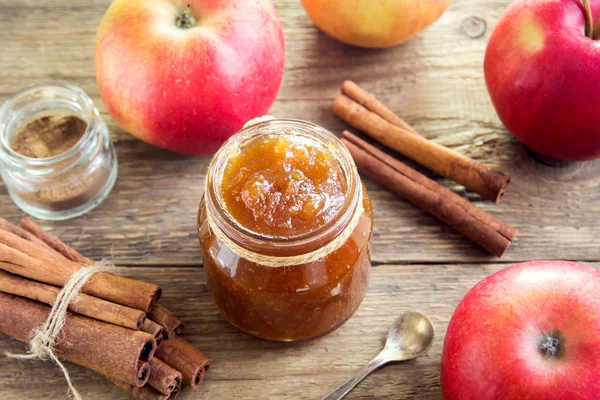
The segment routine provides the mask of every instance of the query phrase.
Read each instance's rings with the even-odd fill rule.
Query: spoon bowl
[[[403,314],[395,320],[389,332],[384,349],[372,360],[359,371],[351,378],[321,400],[336,400],[344,398],[352,389],[372,372],[381,367],[391,362],[406,361],[417,357],[427,352],[434,342],[435,330],[433,324],[427,316],[419,312],[410,311]]]
[[[435,332],[434,326],[428,317],[419,312],[407,312],[396,319],[389,332],[384,349],[382,353],[389,362],[398,361],[403,361],[415,358],[427,352],[433,344]]]

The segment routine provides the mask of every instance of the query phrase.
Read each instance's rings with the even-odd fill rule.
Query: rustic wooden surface
[[[164,287],[164,303],[187,321],[187,337],[214,359],[214,367],[200,392],[185,391],[181,399],[318,399],[376,355],[395,316],[409,309],[420,309],[431,316],[437,328],[437,341],[427,356],[412,362],[386,367],[362,383],[349,398],[439,399],[439,361],[446,325],[457,302],[477,281],[513,262],[542,258],[579,260],[591,263],[600,261],[600,225],[596,224],[600,208],[600,163],[586,163],[563,169],[550,169],[530,160],[522,147],[502,128],[487,95],[481,68],[488,35],[509,0],[455,0],[448,11],[432,27],[407,43],[389,50],[363,50],[338,43],[318,31],[307,18],[298,0],[275,0],[286,38],[286,68],[283,86],[270,114],[311,120],[339,133],[346,126],[331,114],[330,105],[343,79],[353,79],[377,95],[425,136],[510,174],[514,180],[500,205],[488,203],[450,183],[446,184],[520,230],[519,237],[502,260],[496,260],[456,233],[365,178],[374,205],[375,223],[372,278],[366,300],[353,318],[339,330],[319,340],[301,344],[275,344],[253,339],[234,329],[219,316],[208,295],[195,230],[195,216],[209,159],[186,157],[150,147],[118,129],[99,100],[94,74],[93,53],[95,30],[110,1],[95,0],[82,3],[71,0],[36,1],[0,0],[0,101],[25,85],[51,79],[64,79],[79,85],[94,99],[108,124],[118,152],[120,176],[113,193],[100,207],[83,217],[67,222],[42,224],[92,258],[111,257],[123,267],[123,274],[159,284]],[[63,398],[67,390],[59,370],[49,363],[1,360],[0,388],[6,400]],[[74,379],[85,399],[123,399],[127,398],[96,374],[69,364]],[[4,186],[0,184],[0,216],[16,222],[23,215],[10,200]],[[0,337],[0,353],[22,350],[22,344]],[[481,36],[477,30],[482,19],[488,27]]]

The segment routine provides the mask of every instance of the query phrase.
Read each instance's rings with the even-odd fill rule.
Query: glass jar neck
[[[96,150],[102,128],[101,120],[99,113],[86,93],[78,87],[62,82],[54,82],[41,83],[27,87],[9,97],[0,109],[0,160],[5,168],[18,171],[30,170],[36,170],[38,175],[42,176],[46,174],[56,173],[69,168],[77,162],[87,160]],[[82,119],[87,125],[86,129],[79,141],[69,149],[60,154],[45,158],[31,158],[20,154],[12,149],[11,144],[15,136],[23,126],[37,116],[60,111],[70,113]]]
[[[290,119],[276,119],[255,124],[245,128],[227,141],[215,155],[209,166],[206,179],[205,196],[206,212],[210,213],[212,219],[217,226],[231,241],[248,250],[259,254],[277,256],[297,256],[314,251],[324,246],[340,235],[352,219],[362,199],[360,179],[356,167],[350,154],[341,141],[328,131],[317,125],[305,121]],[[319,228],[297,236],[268,236],[249,230],[237,222],[228,211],[223,199],[221,186],[224,170],[229,159],[236,154],[243,144],[259,136],[269,134],[302,136],[318,144],[331,153],[338,164],[343,175],[345,191],[345,203],[336,216]]]

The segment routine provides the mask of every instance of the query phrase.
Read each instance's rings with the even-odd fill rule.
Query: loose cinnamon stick
[[[183,383],[195,390],[202,382],[205,374],[211,364],[211,360],[180,337],[177,336],[172,339],[163,341],[159,346],[156,353],[156,357],[178,371],[182,373],[183,379]]]
[[[22,238],[6,230],[0,229],[0,268],[8,272],[53,285],[62,287],[72,274],[83,266],[65,258],[51,249],[43,247]],[[117,276],[106,273],[98,273],[93,276],[87,284],[83,286],[81,292],[116,303],[147,312],[151,309],[156,300],[160,297],[160,287],[148,283]]]
[[[410,130],[394,125],[379,115],[367,109],[344,94],[339,94],[334,102],[332,109],[337,116],[381,143],[435,172],[464,186],[468,189],[479,194],[484,198],[494,201],[499,202],[510,181],[510,177],[498,171],[490,169],[475,161],[450,149],[414,134]]]
[[[149,363],[151,368],[150,377],[148,384],[150,385],[163,394],[169,394],[181,387],[182,379],[182,374],[165,363],[155,357],[151,359]]]
[[[163,335],[166,340],[172,339],[175,335],[181,334],[183,327],[182,322],[175,315],[165,308],[159,304],[155,304],[149,314],[150,319],[163,327]]]
[[[480,209],[455,193],[423,175],[346,131],[342,140],[352,155],[360,171],[425,211],[451,226],[496,256],[501,257],[516,237],[517,231],[500,220]]]
[[[158,346],[162,341],[164,337],[163,328],[163,327],[148,318],[147,317],[141,327],[141,331],[151,334],[155,339]]]
[[[60,357],[120,381],[139,387],[143,386],[149,379],[149,366],[147,362],[154,354],[156,347],[153,337],[145,332],[135,331],[74,314],[68,314],[59,339],[56,344],[54,351]],[[43,325],[49,315],[50,307],[28,299],[0,292],[0,332],[23,342],[29,341],[33,330]]]
[[[86,265],[92,265],[93,261],[84,256],[51,234],[47,232],[27,218],[23,218],[20,223],[20,227],[25,231],[29,232],[34,237],[49,246],[69,260]]]
[[[116,386],[132,397],[136,400],[175,400],[178,396],[180,392],[180,389],[175,390],[169,394],[164,394],[149,385],[145,385],[142,387],[137,387],[124,382],[113,379],[107,377],[108,380]]]
[[[146,319],[146,315],[143,311],[137,310],[83,294],[80,294],[72,300],[68,307],[69,311],[120,326],[135,330],[139,330]],[[38,301],[47,304],[52,305],[55,301],[60,291],[57,287],[26,279],[16,275],[0,270],[0,291]]]
[[[392,124],[416,134],[418,134],[415,130],[397,115],[386,106],[380,102],[372,95],[367,91],[352,81],[347,80],[342,84],[341,92],[370,111],[374,112]]]

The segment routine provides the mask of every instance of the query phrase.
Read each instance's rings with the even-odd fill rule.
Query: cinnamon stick
[[[352,134],[346,131],[343,135],[342,141],[350,152],[360,171],[392,191],[460,232],[496,256],[501,257],[516,237],[517,231],[497,218],[487,213],[443,186],[416,171]]]
[[[413,128],[371,94],[351,80],[346,80],[342,85],[341,92],[353,100],[367,109],[377,114],[392,124],[416,134],[418,134]]]
[[[147,361],[151,359],[157,347],[152,336],[144,332],[135,331],[74,314],[68,314],[60,336],[54,349],[55,353],[60,357],[120,381],[139,387],[143,386],[149,379],[149,366]],[[23,342],[29,341],[33,330],[43,325],[49,315],[50,307],[28,299],[0,292],[0,332]]]
[[[73,312],[78,314],[135,330],[139,330],[146,319],[146,314],[142,311],[123,306],[90,296],[84,294],[80,294],[70,302],[68,309]],[[0,270],[0,291],[38,301],[46,304],[53,305],[60,291],[57,287],[26,279],[16,275]]]
[[[0,229],[8,231],[22,238],[35,243],[42,245],[44,244],[42,240],[38,238],[33,234],[24,229],[16,226],[4,219],[0,217]]]
[[[33,237],[52,248],[57,252],[63,255],[67,259],[85,265],[93,265],[94,262],[69,246],[28,219],[27,218],[23,218],[20,223],[20,227],[25,231],[30,233]]]
[[[53,285],[62,287],[72,274],[83,266],[67,259],[60,254],[49,248],[43,247],[22,238],[6,230],[0,229],[0,268],[8,272]],[[98,273],[82,288],[82,292],[90,295],[133,308],[148,312],[160,296],[160,287],[148,283],[117,276],[106,273]]]
[[[151,320],[147,318],[146,318],[141,327],[141,330],[150,334],[154,337],[157,344],[158,345],[161,343],[164,337],[163,331],[163,327]]]
[[[145,385],[142,387],[137,387],[124,382],[106,377],[110,382],[128,394],[136,400],[175,400],[178,396],[180,392],[180,389],[175,390],[169,394],[164,394],[149,385]]]
[[[510,181],[510,177],[498,171],[489,168],[467,157],[426,139],[405,128],[394,125],[376,113],[371,111],[344,94],[339,94],[334,102],[332,109],[337,116],[374,139],[433,171],[447,178],[455,181],[485,198],[495,202],[499,202]]]
[[[179,390],[182,383],[182,374],[165,363],[156,358],[152,358],[149,363],[151,368],[150,377],[148,384],[163,394],[170,394],[175,390]]]
[[[202,382],[205,374],[211,364],[211,360],[179,336],[177,336],[172,339],[163,341],[157,348],[156,357],[178,371],[182,373],[183,383],[195,390]]]
[[[86,257],[56,237],[47,232],[27,218],[23,218],[20,223],[20,227],[25,231],[33,235],[35,238],[62,255],[64,258],[87,265],[96,265],[94,261]],[[183,327],[182,322],[176,318],[173,314],[163,307],[158,305],[153,307],[154,311],[154,316],[164,324],[169,331],[166,335],[161,326],[151,321],[147,320],[141,330],[153,334],[157,340],[158,345],[163,338],[168,338],[170,334],[181,334]],[[157,326],[161,327],[159,333]]]
[[[149,314],[150,319],[163,327],[163,335],[166,340],[172,339],[175,335],[181,334],[183,327],[182,322],[175,315],[165,308],[159,304],[155,304]]]

